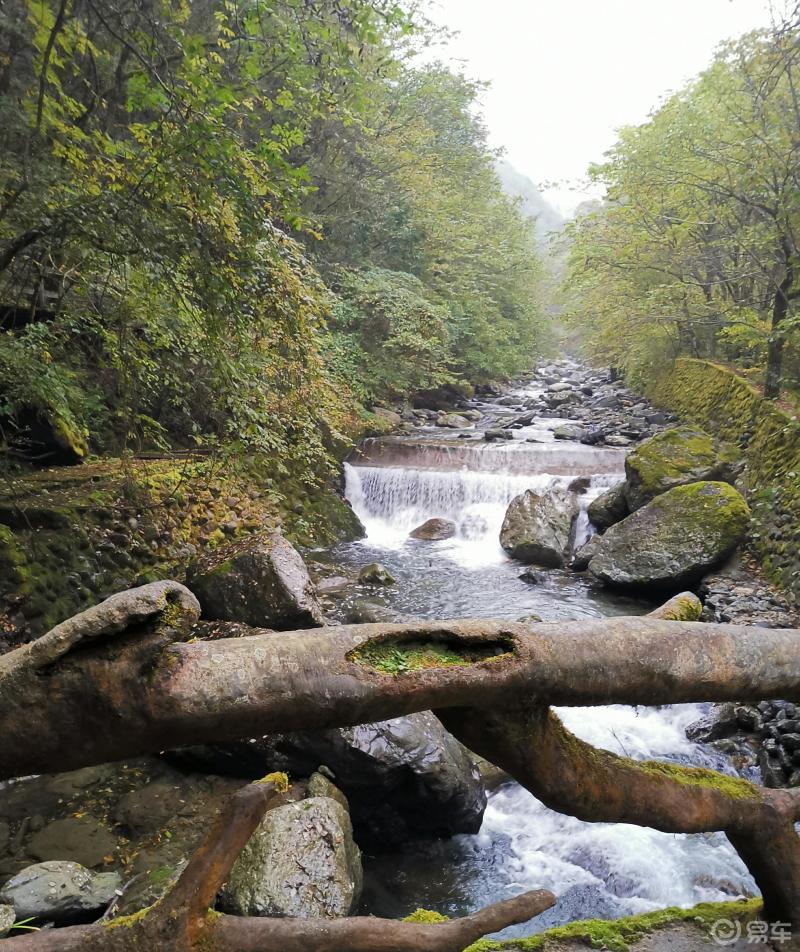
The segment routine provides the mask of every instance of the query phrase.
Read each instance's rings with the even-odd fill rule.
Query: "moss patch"
[[[689,909],[683,909],[675,907],[613,921],[603,920],[589,920],[577,922],[526,938],[503,941],[480,940],[467,948],[466,952],[499,952],[503,950],[517,950],[521,952],[534,952],[546,949],[549,942],[574,940],[595,949],[604,949],[610,952],[628,952],[632,943],[657,930],[681,923],[690,923],[698,926],[702,931],[707,932],[715,922],[721,919],[729,919],[746,922],[757,918],[761,909],[761,899],[734,903],[704,903]]]
[[[471,645],[453,641],[399,641],[390,639],[380,641],[371,641],[349,653],[348,660],[360,665],[372,668],[385,674],[394,675],[420,670],[456,666],[466,666],[480,662],[493,662],[512,657],[511,645],[498,643]]]
[[[406,922],[429,923],[440,923],[449,921],[449,917],[435,911],[421,908],[417,908],[414,912],[407,916],[401,921]]]
[[[755,799],[760,798],[759,788],[744,779],[727,775],[710,769],[683,766],[666,762],[649,760],[630,762],[637,768],[657,777],[662,777],[685,786],[695,788],[699,786],[717,791],[726,796],[736,799]]]

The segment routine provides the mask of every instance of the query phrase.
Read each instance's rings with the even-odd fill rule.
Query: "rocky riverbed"
[[[665,577],[659,559],[687,505],[687,486],[702,500],[732,504],[742,519],[735,448],[720,446],[703,434],[689,435],[674,417],[647,404],[607,373],[561,360],[504,389],[489,388],[452,406],[377,408],[395,433],[363,442],[346,467],[347,496],[368,531],[364,541],[298,553],[278,531],[225,543],[185,567],[205,613],[194,636],[216,638],[220,620],[277,630],[335,622],[466,615],[552,620],[645,612],[669,590],[690,584],[703,598],[705,619],[769,626],[797,625],[795,605],[760,576],[746,549],[733,552],[745,522],[711,546],[709,523],[703,523],[690,563],[674,568],[689,549],[684,528],[676,536],[680,548]],[[251,739],[237,744],[192,747],[161,756],[6,784],[0,795],[0,900],[42,923],[65,923],[133,911],[155,900],[175,878],[224,799],[244,781],[277,769],[291,772],[295,805],[265,822],[221,902],[234,911],[335,916],[358,910],[400,916],[422,905],[457,915],[528,885],[552,887],[562,898],[536,928],[594,915],[614,918],[667,905],[748,895],[753,885],[722,837],[679,837],[583,824],[551,813],[488,764],[478,762],[427,713],[349,729]],[[564,712],[569,728],[602,747],[759,776],[769,785],[800,784],[800,712],[792,705],[770,700],[760,705],[686,706],[658,711],[617,708]],[[309,845],[302,877],[279,874],[279,859],[312,842],[301,829],[303,819],[330,832],[330,850]],[[639,552],[636,572],[622,559]]]

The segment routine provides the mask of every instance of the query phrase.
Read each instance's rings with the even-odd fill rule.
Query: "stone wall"
[[[651,400],[723,439],[739,445],[743,449],[746,465],[743,477],[743,488],[753,511],[751,543],[771,579],[800,599],[800,424],[771,401],[765,401],[755,388],[727,368],[702,360],[682,358],[647,391]]]

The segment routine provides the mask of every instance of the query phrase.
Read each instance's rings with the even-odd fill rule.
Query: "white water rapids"
[[[546,420],[517,433],[515,441],[500,446],[429,431],[406,438],[367,442],[357,463],[346,467],[346,496],[367,529],[367,538],[344,549],[341,558],[356,565],[380,560],[399,582],[383,596],[388,607],[412,615],[432,617],[485,616],[522,617],[535,612],[545,620],[649,611],[649,605],[594,591],[588,582],[568,570],[545,572],[545,581],[533,586],[519,579],[523,566],[507,558],[499,544],[499,531],[508,502],[527,488],[542,491],[569,484],[578,476],[590,477],[589,489],[582,495],[577,544],[592,532],[585,512],[588,501],[622,477],[624,454],[619,450],[598,449],[571,442],[550,443],[554,421]],[[686,905],[752,894],[753,881],[723,835],[670,835],[629,825],[584,823],[551,811],[515,783],[505,783],[491,794],[481,833],[438,844],[412,846],[407,853],[375,858],[367,864],[369,910],[380,915],[404,915],[419,905],[456,915],[530,888],[551,888],[560,898],[558,905],[534,923],[508,930],[504,935],[523,935],[565,921],[599,916],[612,918],[672,905]],[[686,740],[685,727],[705,711],[699,704],[656,709],[615,707],[559,710],[568,727],[588,742],[638,759],[658,758],[731,770],[722,754]],[[432,517],[444,517],[456,522],[456,537],[438,542],[409,541],[409,531]],[[544,443],[524,442],[531,431]]]

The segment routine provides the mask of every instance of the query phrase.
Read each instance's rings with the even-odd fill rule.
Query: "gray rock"
[[[474,424],[471,421],[461,414],[450,412],[440,412],[436,419],[436,426],[445,428],[458,429],[466,428]]]
[[[17,918],[22,919],[34,917],[46,921],[52,921],[60,925],[92,921],[108,906],[122,882],[118,873],[95,874],[79,864],[65,861],[50,861],[29,866],[6,882],[0,890],[0,902],[14,907]]]
[[[600,533],[604,531],[623,519],[629,514],[628,504],[626,499],[624,482],[621,482],[605,492],[592,501],[588,506],[587,513],[591,522]]]
[[[494,428],[489,428],[484,433],[484,440],[488,442],[496,442],[514,440],[513,433],[506,429]]]
[[[514,498],[507,509],[500,533],[501,545],[509,555],[522,561],[548,567],[561,567],[569,550],[573,529],[578,513],[578,507],[574,494],[556,491],[542,495],[529,490]]]
[[[556,426],[553,430],[553,435],[556,440],[568,440],[579,441],[586,433],[585,428],[568,424]]]
[[[372,407],[372,413],[383,420],[391,426],[399,426],[402,421],[401,415],[395,411],[381,407]]]
[[[479,830],[486,805],[486,793],[478,772],[469,754],[432,713],[423,712],[386,721],[346,728],[285,734],[271,740],[272,750],[266,753],[264,768],[285,770],[298,775],[309,775],[322,763],[333,772],[337,786],[347,797],[360,842],[400,844],[411,838],[473,833]]]
[[[42,861],[58,859],[70,860],[89,868],[102,865],[106,856],[115,852],[118,845],[117,837],[103,824],[91,816],[83,817],[66,817],[49,823],[31,837],[26,848],[27,852],[32,858]]]
[[[600,539],[597,553],[590,561],[589,570],[598,579],[613,586],[644,591],[672,590],[696,582],[711,568],[722,562],[744,536],[750,515],[746,502],[733,487],[721,482],[699,482],[669,490],[609,529]]]
[[[17,918],[14,908],[10,905],[0,905],[0,939],[7,936]]]
[[[342,792],[332,781],[320,771],[315,771],[308,780],[307,789],[307,793],[308,797],[327,797],[336,801],[349,813],[349,803],[346,796]],[[322,769],[329,769],[324,767]]]
[[[620,434],[613,434],[605,437],[605,444],[612,447],[626,447],[631,445],[633,441],[630,437],[624,436]]]
[[[570,563],[570,567],[573,571],[580,572],[584,571],[588,568],[591,561],[598,552],[601,538],[599,535],[594,535],[576,551]]]
[[[381,563],[370,563],[361,569],[358,576],[359,581],[364,584],[376,586],[387,586],[395,584],[395,579]]]
[[[223,910],[237,915],[318,918],[334,918],[346,916],[354,910],[361,892],[362,872],[360,853],[353,839],[350,819],[342,804],[328,797],[313,797],[302,801],[284,805],[268,812],[238,857],[220,894],[220,905]]]
[[[322,595],[338,593],[344,590],[353,584],[353,580],[349,578],[341,576],[334,576],[319,580],[316,584],[316,591],[318,595]]]
[[[299,553],[278,530],[255,540],[249,539],[214,551],[189,568],[187,583],[199,599],[205,618],[217,620],[239,621],[252,626],[283,630],[324,625],[324,617],[305,565]]]
[[[424,523],[416,528],[410,533],[410,537],[417,540],[434,541],[442,540],[450,538],[454,536],[456,532],[456,524],[452,521],[447,519],[435,517],[428,520]]]

